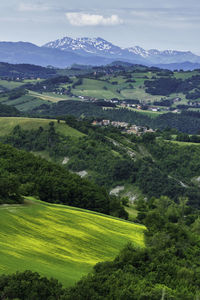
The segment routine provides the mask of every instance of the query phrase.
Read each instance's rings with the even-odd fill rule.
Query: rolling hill
[[[45,68],[40,66],[25,64],[10,64],[1,62],[0,65],[0,77],[6,77],[17,78],[32,77],[37,78],[35,77],[42,78],[46,78],[57,75],[56,74],[56,70],[51,68]]]
[[[21,80],[14,79],[10,80],[0,79],[0,103],[3,104],[14,106],[21,112],[31,111],[39,108],[38,114],[40,111],[40,106],[44,107],[49,106],[60,101],[77,100],[84,102],[90,102],[98,99],[115,100],[137,100],[140,104],[149,106],[150,113],[153,108],[157,111],[166,112],[180,110],[189,108],[194,109],[199,109],[198,104],[200,97],[199,89],[200,85],[199,80],[199,70],[185,72],[183,71],[177,71],[173,72],[162,69],[145,67],[138,65],[131,65],[127,64],[121,65],[121,62],[115,62],[115,64],[104,67],[98,67],[87,69],[88,74],[72,76],[67,76],[69,70],[59,70],[67,74],[57,73],[56,78],[50,78],[44,81],[36,77],[35,80]],[[173,85],[172,90],[168,87]]]
[[[144,240],[143,233],[146,227],[100,214],[80,209],[58,205],[49,204],[29,198],[24,205],[4,205],[0,206],[0,273],[8,274],[17,271],[23,271],[27,269],[38,272],[48,277],[54,277],[63,283],[64,286],[69,286],[88,273],[97,262],[109,260],[113,259],[122,247],[130,241],[137,247],[144,247]]]
[[[26,130],[37,129],[41,126],[41,127],[46,128],[48,127],[49,123],[53,121],[55,126],[55,130],[65,136],[73,136],[78,138],[79,137],[84,136],[84,134],[75,129],[72,128],[63,122],[62,122],[58,124],[55,120],[47,119],[33,118],[13,117],[0,117],[0,136],[4,136],[8,134],[12,131],[15,126],[20,125],[22,129]]]

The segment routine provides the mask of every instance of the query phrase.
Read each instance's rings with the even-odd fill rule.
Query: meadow
[[[0,273],[11,273],[17,271],[23,271],[27,269],[38,272],[44,276],[57,278],[65,286],[69,286],[88,273],[97,262],[112,260],[124,246],[124,245],[131,241],[136,247],[144,247],[144,234],[145,227],[140,225],[85,210],[59,205],[54,205],[38,201],[32,198],[28,198],[25,205],[1,205],[0,210]]]
[[[24,84],[23,82],[11,81],[4,80],[0,80],[0,86],[1,86],[7,89],[11,90],[15,88],[17,88],[23,85]]]
[[[68,95],[63,95],[55,94],[52,92],[46,93],[42,93],[42,94],[37,92],[31,91],[29,91],[29,95],[45,101],[49,101],[55,103],[56,103],[63,100],[74,100],[74,98],[70,97],[66,96]]]
[[[146,92],[145,83],[146,80],[152,80],[156,78],[162,78],[162,74],[143,71],[145,72],[129,72],[125,75],[114,74],[110,76],[104,75],[97,79],[88,78],[86,74],[81,83],[76,86],[77,78],[73,78],[71,83],[61,84],[60,83],[59,88],[70,89],[72,95],[64,95],[56,91],[52,92],[45,92],[28,90],[26,95],[23,96],[16,99],[9,100],[9,98],[1,97],[0,102],[4,104],[13,105],[21,111],[29,111],[45,103],[56,103],[60,101],[75,100],[81,100],[77,97],[81,96],[102,99],[108,99],[117,98],[121,100],[130,99],[138,100],[141,102],[145,102],[152,105],[154,101],[158,102],[162,99],[170,99],[178,97],[181,98],[181,101],[174,103],[172,107],[176,108],[176,106],[182,104],[186,105],[188,101],[185,94],[181,93],[175,93],[167,96],[157,95],[152,95]],[[10,90],[21,86],[27,83],[35,83],[39,80],[26,80],[22,82],[12,81],[0,80],[0,88],[1,86]],[[174,72],[174,78],[185,80],[195,75],[199,75],[197,71],[191,72]],[[155,112],[155,116],[159,115]]]
[[[187,142],[179,141],[175,141],[171,140],[173,141],[167,141],[171,143],[178,144],[180,146],[198,146],[196,147],[200,146],[200,144],[198,143]]]
[[[20,125],[22,129],[27,130],[35,129],[33,130],[37,130],[40,126],[44,128],[48,128],[50,122],[54,122],[55,130],[59,133],[65,136],[71,136],[79,138],[79,137],[84,136],[84,134],[72,128],[63,122],[57,123],[57,121],[52,119],[29,118],[19,117],[0,117],[0,136],[4,136],[9,134],[13,129],[15,126]]]
[[[28,95],[25,95],[15,99],[11,99],[5,98],[1,99],[0,102],[3,104],[15,106],[17,109],[23,112],[23,111],[27,111],[35,108],[45,103],[42,99],[38,97],[32,96],[30,94],[26,94]]]
[[[118,97],[119,99],[123,99],[117,91],[116,91],[119,86],[117,85],[113,85],[110,83],[105,81],[97,80],[92,79],[84,78],[82,84],[75,87],[77,88],[73,89],[72,88],[72,93],[78,96],[85,96],[94,97],[99,99],[106,98],[104,99],[109,99]]]

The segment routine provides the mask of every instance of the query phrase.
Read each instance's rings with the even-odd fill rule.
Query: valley
[[[119,299],[141,299],[159,300],[165,290],[170,299],[183,299],[186,293],[188,298],[198,292],[199,224],[200,194],[199,184],[200,168],[199,157],[200,153],[199,82],[199,70],[178,72],[142,66],[118,63],[100,67],[79,67],[60,70],[36,67],[11,65],[10,70],[18,72],[16,77],[2,76],[0,80],[0,264],[0,298],[7,294],[7,299],[14,299],[9,295],[13,294],[20,299],[31,290],[33,300],[36,296],[51,299],[41,294],[46,290],[55,298],[55,293],[59,300],[86,299]],[[31,281],[32,288],[28,288]]]
[[[70,111],[70,106],[77,105],[73,102],[79,101],[80,107],[89,104],[97,114],[102,116],[109,115],[108,108],[114,110],[125,109],[139,113],[144,113],[151,118],[171,113],[180,114],[185,111],[190,112],[198,112],[200,108],[199,79],[199,70],[189,71],[175,72],[153,68],[124,64],[117,63],[103,67],[85,68],[85,75],[81,73],[84,68],[77,69],[81,74],[74,76],[70,74],[72,69],[66,69],[65,74],[58,69],[53,70],[55,73],[53,78],[46,79],[36,78],[33,80],[28,80],[29,77],[1,80],[0,81],[1,94],[0,103],[14,106],[20,111],[24,113],[31,113],[50,108],[54,104],[64,101],[70,101],[65,103],[69,110],[69,114],[73,114]],[[174,87],[167,88],[169,85]],[[81,113],[85,114],[84,109]]]
[[[196,0],[185,1],[171,0],[166,2],[157,0],[123,1],[95,1],[11,0],[0,2],[0,23],[1,27],[0,48],[0,300],[200,300],[200,42],[198,38],[200,25],[200,3]]]
[[[93,126],[90,121],[82,120],[77,121],[76,118],[69,117],[62,120],[32,118],[19,118],[5,117],[0,119],[0,141],[6,143],[23,150],[30,151],[39,157],[45,158],[60,165],[66,170],[80,175],[92,182],[105,188],[109,192],[119,186],[124,187],[115,194],[122,198],[136,199],[138,200],[162,193],[177,200],[179,196],[186,195],[193,206],[199,206],[199,189],[192,183],[192,178],[199,175],[199,162],[198,157],[200,153],[200,141],[199,136],[193,135],[181,134],[168,131],[160,133],[154,132],[147,132],[137,136],[134,134],[128,134],[121,129],[113,126]],[[180,185],[180,181],[187,185],[187,189]],[[188,160],[192,152],[190,162]]]

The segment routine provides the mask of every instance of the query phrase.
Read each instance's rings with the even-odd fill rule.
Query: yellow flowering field
[[[145,227],[129,222],[85,210],[65,206],[46,203],[29,198],[25,205],[4,205],[0,206],[0,273],[12,273],[10,272],[29,270],[36,271],[45,276],[57,278],[65,286],[69,286],[88,273],[97,262],[111,260],[117,255],[120,249],[129,242],[132,242],[135,246],[144,247],[144,234]]]

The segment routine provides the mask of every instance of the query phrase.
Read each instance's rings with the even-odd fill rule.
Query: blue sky
[[[139,0],[103,0],[99,1],[93,0],[34,0],[0,0],[0,41],[29,41],[41,45],[49,41],[66,36],[75,37],[101,37],[118,45],[124,47],[129,47],[138,45],[146,49],[155,48],[163,50],[166,49],[189,50],[194,52],[200,55],[200,42],[199,38],[200,26],[200,0]]]

